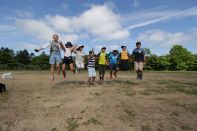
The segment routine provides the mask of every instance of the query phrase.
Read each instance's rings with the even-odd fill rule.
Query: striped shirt
[[[95,57],[92,57],[88,59],[88,67],[95,67]]]

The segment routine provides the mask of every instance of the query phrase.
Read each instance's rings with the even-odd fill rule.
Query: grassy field
[[[87,71],[80,74],[67,73],[68,79],[63,81],[56,79],[52,82],[49,81],[49,71],[18,71],[13,73],[14,77],[12,80],[1,80],[1,82],[6,83],[9,91],[0,94],[0,131],[84,131],[197,131],[197,72],[145,72],[143,81],[137,80],[134,72],[118,72],[118,78],[109,81],[109,72],[106,73],[106,78],[104,84],[97,81],[95,85],[87,85]]]

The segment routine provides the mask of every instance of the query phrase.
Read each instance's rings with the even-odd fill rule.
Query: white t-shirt
[[[82,62],[84,62],[84,58],[85,54],[82,52],[78,51],[74,52],[76,53],[76,62],[84,63]]]
[[[66,57],[70,57],[71,55],[71,49],[69,48],[65,48],[65,51],[64,56]]]

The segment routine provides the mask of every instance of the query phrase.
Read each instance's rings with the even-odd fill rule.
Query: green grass
[[[79,127],[79,124],[77,123],[77,119],[73,118],[69,118],[67,121],[67,130],[70,131],[75,131],[75,129]]]
[[[96,125],[97,124],[101,125],[101,123],[94,117],[92,117],[85,122],[83,124],[87,126],[88,125],[92,123],[92,124]]]

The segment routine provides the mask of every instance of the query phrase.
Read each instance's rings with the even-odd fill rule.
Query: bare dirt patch
[[[14,78],[11,80],[0,80],[7,85],[8,91],[0,94],[0,131],[66,131],[64,130],[71,131],[183,131],[187,130],[196,131],[197,129],[197,72],[145,72],[143,81],[136,80],[135,74],[130,72],[118,72],[118,78],[111,81],[108,78],[109,72],[106,73],[106,79],[104,83],[96,82],[95,85],[87,85],[87,71],[80,74],[73,74],[68,72],[67,76],[70,76],[65,80],[63,81],[56,79],[52,82],[49,81],[49,71],[19,71],[14,73]]]

